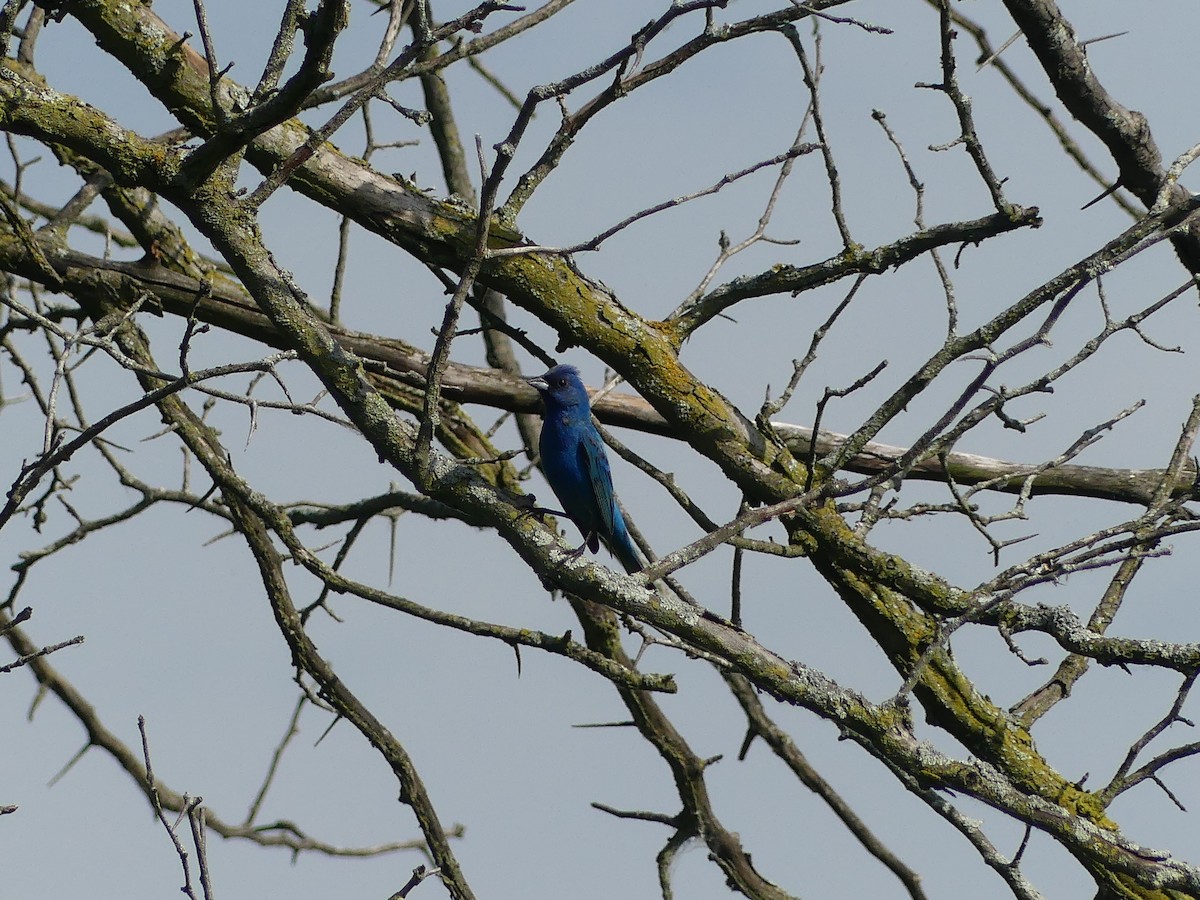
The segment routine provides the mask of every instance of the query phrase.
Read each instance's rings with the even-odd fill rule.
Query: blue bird
[[[629,573],[640,571],[642,564],[628,532],[614,494],[609,463],[603,441],[591,418],[588,394],[575,367],[559,364],[541,376],[527,380],[539,392],[544,402],[544,421],[539,443],[539,451],[545,476],[567,515],[583,533],[584,543],[574,553],[581,553],[585,547],[596,553],[602,540]]]

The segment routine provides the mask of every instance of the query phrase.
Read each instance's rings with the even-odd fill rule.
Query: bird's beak
[[[540,392],[545,391],[549,389],[549,385],[543,376],[538,376],[525,379],[527,383]]]

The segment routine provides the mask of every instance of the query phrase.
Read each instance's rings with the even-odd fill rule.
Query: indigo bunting
[[[629,573],[639,571],[642,566],[617,504],[613,490],[609,463],[603,441],[591,418],[588,394],[575,367],[559,364],[541,376],[527,380],[539,392],[544,402],[544,421],[539,443],[540,456],[546,478],[567,515],[583,533],[584,543],[574,553],[581,553],[585,547],[596,553],[601,540]]]

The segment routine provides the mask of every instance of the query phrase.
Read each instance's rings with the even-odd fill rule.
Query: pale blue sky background
[[[632,731],[571,727],[627,718],[608,684],[562,659],[525,652],[519,678],[511,650],[337,597],[341,625],[319,618],[313,637],[353,690],[382,717],[412,755],[444,821],[468,827],[455,849],[477,897],[657,897],[654,857],[669,834],[662,826],[611,819],[589,803],[673,813],[679,808],[665,767]],[[20,601],[36,608],[28,633],[42,644],[83,633],[88,641],[51,658],[132,746],[139,714],[146,716],[157,775],[233,822],[244,814],[296,700],[288,661],[245,548],[199,514],[164,508],[89,540],[36,568]],[[588,127],[518,222],[532,240],[559,245],[587,238],[638,208],[706,185],[790,146],[807,100],[794,55],[784,40],[767,34],[709,51],[679,73],[628,97]],[[77,895],[172,897],[181,880],[175,852],[131,782],[93,750],[52,789],[45,785],[85,740],[77,724],[49,697],[27,725],[31,679],[20,672],[0,678],[1,800],[21,810],[0,820],[0,900]],[[950,102],[913,83],[938,81],[936,13],[916,1],[852,4],[840,10],[895,30],[890,37],[825,23],[823,102],[854,238],[869,247],[912,231],[913,195],[871,110],[883,109],[925,185],[928,223],[985,216],[991,203],[960,149],[928,151],[958,134]],[[655,648],[644,668],[678,673],[683,691],[659,700],[700,756],[725,755],[707,774],[718,816],[741,837],[763,875],[804,897],[905,896],[902,888],[760,744],[738,764],[743,718],[708,667]],[[966,250],[954,275],[965,330],[1119,233],[1129,220],[1111,203],[1079,209],[1100,191],[1058,153],[1056,140],[990,69],[975,71],[973,42],[959,39],[961,85],[972,96],[981,138],[1013,202],[1040,206],[1046,224]],[[1194,355],[1156,353],[1126,334],[1093,364],[1008,412],[1048,417],[1023,436],[988,424],[959,449],[1024,460],[1044,459],[1141,397],[1150,402],[1079,461],[1144,468],[1165,463],[1196,388]],[[945,330],[943,299],[931,266],[925,262],[865,284],[781,420],[807,423],[825,385],[845,386],[884,358],[890,365],[875,385],[829,408],[825,426],[848,432],[938,345]],[[322,840],[353,846],[418,836],[386,768],[345,723],[314,747],[329,719],[310,707],[259,821],[287,818]],[[1144,111],[1167,160],[1199,140],[1200,102],[1178,76],[1200,16],[1190,0],[1144,4],[1062,2],[1081,37],[1129,32],[1090,49],[1093,68],[1121,103]],[[773,709],[806,755],[938,898],[1009,896],[963,840],[827,724],[800,710]],[[775,176],[764,171],[706,199],[642,222],[576,262],[644,316],[664,316],[697,284],[714,257],[721,228],[735,241],[752,232]],[[481,618],[562,633],[573,620],[494,535],[411,517],[399,520],[394,593]],[[746,569],[745,621],[775,648],[881,700],[896,690],[899,679],[826,586],[801,563],[756,558]],[[345,500],[380,492],[397,479],[361,442],[332,425],[265,411],[249,445],[245,409],[215,410],[239,470],[277,501]],[[745,302],[698,333],[685,348],[685,362],[753,416],[768,384],[777,391],[848,283],[821,291]],[[1155,672],[1096,670],[1035,731],[1039,747],[1066,776],[1104,784],[1134,738],[1169,709],[1179,678]],[[349,862],[213,840],[208,851],[219,897],[387,897],[406,881],[416,853]],[[666,4],[581,0],[548,24],[488,54],[484,62],[518,95],[610,54]],[[434,279],[398,250],[356,229],[342,310],[349,326],[430,344],[445,302]],[[69,19],[44,33],[37,61],[53,86],[87,99],[147,135],[173,127],[170,117]],[[715,283],[780,262],[804,264],[837,252],[823,167],[816,153],[799,160],[768,233],[799,246],[760,246],[730,262]],[[1191,546],[1181,539],[1174,559],[1155,561],[1137,582],[1116,626],[1120,633],[1191,641],[1199,634]],[[264,229],[275,254],[317,301],[329,296],[337,219],[281,190],[264,209]],[[961,524],[939,521],[878,528],[873,539],[968,586],[994,574],[987,544]],[[208,2],[218,57],[242,83],[255,81],[277,24],[279,3]],[[1131,837],[1200,861],[1200,825],[1149,786],[1118,800],[1113,813]],[[966,629],[953,642],[957,658],[999,705],[1011,705],[1050,674],[1018,663],[993,633]],[[1031,520],[997,528],[1001,537],[1037,533],[1003,563],[1131,514],[1110,504],[1059,500],[1032,503]],[[620,433],[722,520],[735,515],[737,498],[716,472],[662,439]],[[661,554],[698,536],[657,486],[615,461],[617,490]],[[1156,248],[1105,279],[1114,316],[1145,305],[1185,280],[1168,247]],[[448,72],[462,134],[493,145],[508,132],[515,111],[464,66]],[[149,412],[113,430],[142,479],[177,485],[182,455],[170,437],[140,444],[160,426]],[[1089,898],[1095,889],[1055,844],[1036,835],[1024,857],[1026,875],[1049,898]],[[441,189],[430,139],[380,107],[373,118],[381,133],[421,145],[378,153],[375,165]],[[1055,341],[996,380],[1012,385],[1068,354],[1101,323],[1094,291],[1065,317]],[[35,406],[27,401],[0,409],[0,481],[9,482],[42,441]],[[106,513],[134,499],[82,454],[71,502],[87,517]],[[370,61],[384,18],[357,0],[334,67],[344,77]],[[94,418],[137,395],[131,377],[96,358],[81,379]],[[702,846],[691,846],[674,865],[677,898],[729,896]],[[881,435],[893,444],[909,441],[973,372],[963,367]],[[714,553],[682,576],[707,606],[727,610],[729,553]],[[387,583],[389,529],[373,523],[347,563],[353,577]],[[1165,344],[1197,345],[1196,303],[1186,298],[1146,325]],[[58,507],[40,538],[14,524],[0,533],[0,560],[53,539],[73,524]],[[1106,576],[1085,575],[1029,598],[1089,610]],[[63,203],[77,185],[45,157],[26,174],[30,194]],[[195,343],[193,366],[262,356],[250,343],[209,335]],[[979,0],[955,6],[985,24],[997,45],[1015,30],[998,2]],[[542,109],[510,172],[523,172],[557,123],[553,104]],[[962,800],[1005,853],[1016,851],[1022,829]],[[1053,94],[1020,41],[1003,55],[1045,101]],[[174,360],[182,322],[147,319],[164,366]],[[1167,770],[1169,786],[1191,810],[1200,806],[1193,766]],[[191,2],[158,0],[153,9],[178,30],[195,30]],[[312,396],[316,383],[296,363],[285,370],[295,397]],[[578,349],[563,355],[598,384],[603,367]],[[1018,640],[1029,656],[1059,657],[1048,642],[1030,634]],[[335,136],[343,150],[362,151],[357,119]],[[1071,128],[1103,172],[1114,169],[1093,139]],[[556,338],[522,313],[514,318],[548,349]],[[687,21],[672,28],[652,56],[695,33]],[[455,343],[456,360],[482,361],[471,338]],[[295,572],[297,601],[314,598],[317,586]],[[4,368],[3,396],[20,397],[23,386]],[[746,17],[767,4],[733,2],[729,14]],[[910,484],[902,501],[942,494]],[[415,86],[400,86],[393,95],[416,106]],[[446,896],[431,880],[413,898]],[[437,4],[443,20],[466,5]]]

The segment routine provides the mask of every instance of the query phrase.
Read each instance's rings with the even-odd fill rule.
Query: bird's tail
[[[639,572],[645,564],[625,528],[621,526],[610,540],[605,541],[607,547],[612,554],[622,565],[629,574]]]

